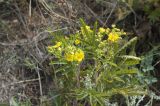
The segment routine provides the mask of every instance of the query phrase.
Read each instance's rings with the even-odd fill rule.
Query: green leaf
[[[88,93],[83,90],[77,89],[76,91],[75,89],[76,96],[78,100],[81,100],[87,97],[88,95]]]
[[[136,65],[140,63],[140,61],[136,60],[129,59],[125,60],[124,64],[130,66]]]
[[[141,59],[141,58],[135,56],[127,55],[121,55],[123,56],[118,56],[123,59],[124,59],[124,64],[129,65],[135,65],[140,63]]]
[[[114,54],[117,55],[121,52],[126,49],[133,44],[135,44],[137,40],[137,37],[132,38],[129,42],[128,42]]]
[[[130,59],[134,60],[141,61],[141,58],[135,56],[127,55],[121,55],[123,56],[118,56],[125,59]]]
[[[108,64],[115,67],[118,67],[117,64],[114,63],[110,61],[105,61],[104,65],[105,64]]]
[[[120,82],[125,83],[125,82],[122,78],[118,77],[113,77],[114,80],[115,78],[115,80]]]
[[[86,28],[87,25],[81,17],[80,20],[80,21],[85,34],[86,34],[87,37],[91,36],[90,35],[87,29]]]
[[[139,71],[136,69],[125,69],[117,71],[112,71],[111,74],[116,75],[122,75],[131,74],[135,74]]]
[[[133,95],[132,96],[136,95],[140,95],[144,94],[142,95],[146,94],[146,91],[143,90],[143,87],[139,88],[134,87],[136,88],[132,87],[134,86],[128,86],[130,87],[126,87],[120,88],[112,89],[112,92],[115,94],[121,94],[125,96],[131,95],[129,96]]]
[[[96,37],[97,25],[98,22],[96,21],[94,24],[93,34],[92,37],[93,35],[92,39],[93,43],[91,44],[94,44],[95,48],[97,46],[96,43]]]
[[[159,20],[160,16],[160,8],[156,8],[155,10],[150,13],[148,17],[150,20],[150,21],[154,23],[154,22]]]

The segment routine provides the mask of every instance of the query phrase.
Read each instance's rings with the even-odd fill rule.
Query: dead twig
[[[106,20],[103,24],[103,27],[106,26],[107,23],[109,19],[113,13],[117,5],[117,1],[116,1],[109,15]]]
[[[101,24],[105,23],[98,17],[98,15],[94,12],[93,12],[91,8],[90,8],[85,4],[84,3],[85,6],[91,13],[100,23]]]
[[[134,15],[134,18],[135,22],[134,23],[136,27],[137,25],[137,18],[135,17],[137,17],[136,13],[132,7],[127,3],[125,3],[126,5],[131,11]]]
[[[11,86],[18,84],[30,82],[38,81],[40,79],[38,78],[36,79],[24,80],[23,81],[15,82],[12,83],[4,86],[2,84],[2,87],[0,87],[1,88],[5,88]]]
[[[39,72],[40,70],[37,66],[36,71],[38,75],[39,86],[40,92],[41,97],[43,97],[42,85],[40,73]],[[43,101],[39,101],[41,102]],[[43,103],[41,103],[41,104],[42,104]]]
[[[38,35],[32,38],[34,39],[22,39],[18,41],[17,40],[12,43],[6,42],[0,42],[0,45],[5,46],[10,46],[23,45],[31,44],[36,41],[37,42],[38,42],[47,38],[49,36],[47,35],[46,35],[42,37],[40,38],[42,39],[38,39],[41,35],[45,33],[49,33],[58,31],[66,29],[68,29],[68,27],[65,27],[63,28],[51,31],[46,31],[48,30],[38,33],[40,34],[36,34]]]

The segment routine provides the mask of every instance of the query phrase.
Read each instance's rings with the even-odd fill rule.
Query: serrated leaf
[[[105,64],[108,64],[115,67],[118,67],[117,64],[114,63],[109,61],[105,61],[104,65]]]
[[[118,56],[124,59],[124,64],[129,65],[135,65],[140,63],[141,59],[141,58],[134,56],[126,55],[122,55],[124,56]]]
[[[114,71],[113,70],[112,74],[117,75],[122,75],[131,74],[135,74],[139,71],[136,69],[122,69],[124,70]]]
[[[137,37],[132,38],[129,42],[128,42],[121,48],[117,51],[118,52],[114,54],[116,55],[120,53],[120,52],[126,49],[127,49],[127,47],[131,46],[133,44],[137,41]]]
[[[130,66],[136,65],[140,63],[141,62],[137,60],[127,59],[129,60],[125,60],[124,64]]]
[[[122,78],[118,77],[114,77],[113,79],[115,79],[115,80],[120,82],[125,83],[125,82]]]
[[[141,58],[135,56],[127,55],[123,55],[119,57],[126,59],[139,60],[140,62]]]

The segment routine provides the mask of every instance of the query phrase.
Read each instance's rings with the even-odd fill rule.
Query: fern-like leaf
[[[124,59],[124,64],[128,65],[132,65],[130,66],[134,65],[139,64],[141,60],[141,58],[135,56],[127,55],[122,55],[124,56],[120,56],[120,58]]]
[[[132,38],[129,42],[128,42],[121,48],[117,51],[116,55],[118,55],[118,54],[126,49],[133,44],[135,44],[137,40],[137,37]]]

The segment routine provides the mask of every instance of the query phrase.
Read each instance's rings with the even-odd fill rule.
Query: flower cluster
[[[116,27],[115,25],[112,25],[112,28],[106,28],[106,29],[102,27],[99,28],[98,36],[101,37],[106,34],[108,35],[108,41],[112,42],[116,42],[121,39],[121,35],[126,35],[126,33],[124,31],[117,28]]]
[[[56,42],[56,44],[52,46],[48,46],[48,48],[47,48],[49,53],[53,54],[54,55],[58,58],[62,58],[67,61],[71,62],[75,61],[80,62],[84,59],[84,53],[81,49],[76,47],[77,46],[71,45],[73,46],[68,45],[64,46],[64,44],[62,47],[62,42]],[[75,45],[76,45],[80,44],[80,40],[77,39],[74,41]]]
[[[116,33],[110,33],[108,36],[108,40],[114,42],[118,41],[121,37]]]
[[[76,34],[68,36],[68,37],[65,36],[55,41],[55,45],[51,46],[48,47],[48,52],[55,56],[55,57],[60,59],[62,61],[76,62],[80,62],[84,59],[85,55],[83,49],[82,51],[82,47],[85,51],[91,52],[93,52],[88,50],[94,50],[98,57],[104,56],[106,52],[106,51],[110,50],[110,53],[107,53],[112,55],[114,53],[111,53],[112,49],[111,51],[112,48],[107,48],[107,44],[111,42],[111,43],[115,43],[119,41],[120,40],[122,35],[126,35],[126,33],[122,30],[119,29],[114,25],[113,24],[111,28],[106,28],[100,27],[97,32],[97,30],[93,31],[91,27],[85,24],[81,28]],[[93,47],[93,49],[91,45],[95,45],[95,42],[98,48]],[[106,36],[108,37],[105,37]]]
[[[81,62],[84,58],[84,52],[80,49],[75,48],[75,47],[70,46],[70,47],[67,48],[71,51],[66,52],[65,55],[65,59],[68,61],[73,62],[71,61],[76,61]]]
[[[48,50],[50,53],[54,51],[56,48],[61,49],[60,47],[62,44],[62,42],[58,42],[53,46],[48,46]]]

